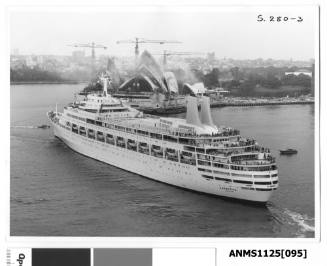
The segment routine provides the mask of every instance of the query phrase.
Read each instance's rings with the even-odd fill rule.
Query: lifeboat
[[[192,153],[186,152],[182,152],[180,156],[180,158],[181,162],[193,165],[197,164],[196,163],[196,161]]]
[[[149,147],[147,143],[144,143],[140,142],[139,144],[139,148],[144,149],[148,149],[148,147]]]
[[[106,137],[106,142],[112,144],[116,143],[115,142],[114,136],[110,134],[107,134]]]
[[[166,158],[169,160],[178,161],[178,152],[176,150],[172,149],[168,149],[170,148],[166,149]]]
[[[125,145],[125,140],[123,138],[119,137],[118,139],[117,137],[117,144],[124,145]]]
[[[128,140],[127,143],[127,148],[131,150],[136,151],[137,149],[137,143],[136,142],[132,140]]]
[[[82,135],[86,135],[86,131],[84,127],[80,127],[79,129],[79,133]]]
[[[114,140],[114,139],[113,135],[107,134],[106,137],[107,140]]]
[[[153,150],[151,151],[158,153],[162,152],[162,148],[160,146],[152,145],[151,149]]]
[[[163,156],[163,152],[162,147],[154,145],[152,145],[151,149],[151,153],[153,156],[162,158]]]
[[[88,137],[93,138],[95,137],[95,134],[93,130],[88,130]]]
[[[97,139],[101,141],[104,141],[104,136],[102,132],[97,132]]]
[[[136,142],[134,141],[128,141],[128,144],[129,146],[134,148],[135,146],[136,148]]]
[[[187,153],[189,152],[185,153],[187,152],[182,152],[181,157],[184,159],[191,160],[195,158],[193,156],[192,153]]]
[[[166,149],[166,152],[167,156],[176,157],[177,155],[177,154],[176,150],[172,149]]]
[[[141,143],[143,142],[139,143],[139,150],[142,154],[143,153],[149,154],[149,147],[147,143]]]

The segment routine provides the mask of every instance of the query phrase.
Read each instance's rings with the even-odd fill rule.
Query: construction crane
[[[92,67],[91,65],[92,71],[92,76],[96,75],[95,74],[95,49],[107,49],[107,46],[106,46],[99,44],[95,44],[93,41],[92,43],[84,44],[76,44],[68,45],[68,46],[84,48],[91,48],[92,50]]]
[[[163,53],[159,54],[156,55],[162,55],[163,57],[163,66],[166,66],[167,64],[167,59],[169,56],[176,55],[202,55],[205,53],[193,52],[186,52],[170,51],[164,50]]]
[[[107,49],[107,47],[103,45],[99,44],[95,44],[93,41],[92,43],[84,44],[77,44],[67,45],[69,46],[76,47],[87,48],[91,48],[92,50],[92,58],[94,61],[95,57],[95,49],[99,48],[102,49]]]
[[[140,38],[136,37],[135,40],[123,40],[117,41],[117,44],[130,43],[136,44],[135,45],[135,59],[137,60],[139,53],[139,44],[144,43],[164,44],[167,43],[182,43],[178,41],[156,40],[150,40],[142,38]]]

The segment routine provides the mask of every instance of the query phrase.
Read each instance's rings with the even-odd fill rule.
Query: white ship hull
[[[110,145],[104,142],[100,142],[75,133],[59,126],[55,123],[52,123],[54,130],[54,135],[58,137],[72,149],[77,152],[92,158],[151,179],[186,189],[209,194],[237,199],[264,203],[268,201],[273,191],[261,191],[244,189],[244,185],[231,182],[221,181],[204,178],[198,170],[197,166],[190,165],[172,161],[133,151],[113,145]]]

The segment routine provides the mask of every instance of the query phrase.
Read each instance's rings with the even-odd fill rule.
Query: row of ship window
[[[252,184],[259,185],[271,185],[278,184],[278,180],[266,182],[262,182],[256,181],[255,182],[251,181],[240,180],[227,178],[215,177],[208,175],[204,175],[204,174],[201,176],[207,179],[213,179],[217,180],[230,182],[243,184],[254,185]]]
[[[215,177],[207,175],[203,175],[201,176],[208,180],[213,180],[229,182],[237,183],[242,184],[251,185],[255,184],[256,185],[277,185],[278,183],[278,181],[266,182],[255,182],[239,180],[234,180],[226,178]],[[241,187],[241,189],[251,190],[262,191],[269,191],[276,190],[276,187],[271,188],[269,187],[264,188],[252,187]]]
[[[274,188],[260,188],[246,187],[241,187],[241,189],[248,190],[264,191],[270,191],[278,189],[276,187]]]
[[[150,155],[150,150],[148,144],[143,142],[137,142],[133,140],[129,139],[125,140],[123,137],[117,136],[116,137],[110,134],[105,134],[100,131],[96,131],[92,129],[87,129],[83,127],[79,127],[75,124],[72,124],[71,130],[75,133],[95,140],[131,150]],[[157,157],[161,158],[165,157],[167,159],[178,162],[179,161],[187,164],[196,165],[196,160],[195,156],[192,152],[184,151],[180,152],[178,157],[178,151],[172,149],[166,148],[164,153],[162,146],[151,145],[151,155]],[[198,165],[208,166],[212,166],[218,168],[230,169],[234,170],[253,171],[267,171],[276,169],[274,165],[270,166],[248,167],[236,166],[213,162],[201,160],[197,160]]]
[[[240,177],[253,178],[251,177],[258,178],[268,178],[272,177],[273,178],[278,176],[278,174],[257,175],[247,174],[242,174],[226,172],[214,170],[204,168],[200,168],[199,166],[198,170],[204,172],[217,174],[229,176]]]

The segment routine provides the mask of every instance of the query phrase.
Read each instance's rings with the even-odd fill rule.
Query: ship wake
[[[16,126],[11,126],[11,128],[15,128],[30,129],[47,129],[51,127],[48,125],[18,125]]]
[[[268,205],[268,209],[270,210],[272,217],[278,224],[282,224],[286,231],[287,229],[289,234],[291,234],[291,237],[297,237],[301,238],[314,237],[315,233],[315,219],[306,214],[302,214],[295,211],[284,208],[280,208],[271,204],[272,205]]]

